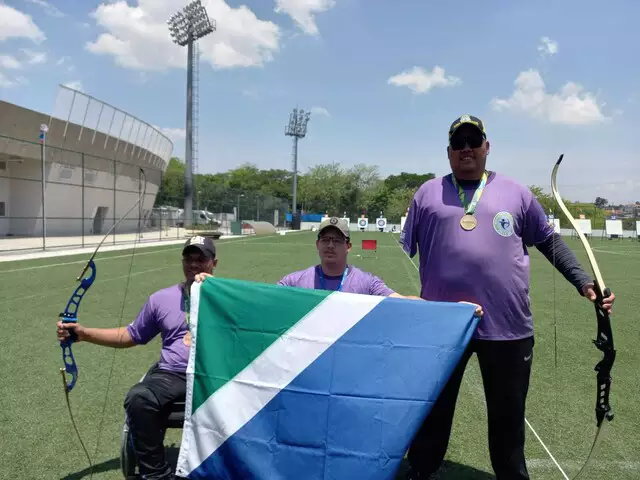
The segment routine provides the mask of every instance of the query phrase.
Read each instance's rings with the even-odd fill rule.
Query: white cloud
[[[18,69],[22,68],[22,66],[20,62],[14,57],[9,55],[0,55],[0,68],[7,69]]]
[[[315,19],[315,15],[329,10],[335,6],[335,0],[276,0],[276,8],[273,10],[277,13],[284,13],[290,16],[292,19],[304,33],[316,36],[319,32]]]
[[[75,80],[73,81],[67,82],[62,85],[65,86],[71,89],[79,91],[83,91],[83,85],[81,81],[79,80]]]
[[[55,17],[60,18],[65,16],[59,9],[51,4],[44,0],[25,0],[31,3],[42,7],[46,14]]]
[[[545,36],[546,37],[541,37],[540,41],[542,42],[538,47],[538,51],[540,51],[542,56],[550,56],[556,54],[558,51],[558,43],[552,40]]]
[[[246,97],[253,98],[257,98],[259,94],[257,89],[255,88],[248,88],[242,90],[242,95]]]
[[[458,76],[445,76],[445,69],[439,66],[435,66],[430,72],[420,67],[414,66],[412,69],[404,71],[388,79],[388,83],[397,86],[402,86],[407,87],[417,94],[427,93],[434,88],[439,87],[451,87],[461,85],[462,81]]]
[[[531,69],[520,73],[515,82],[516,88],[510,97],[506,99],[494,98],[491,102],[493,108],[498,111],[509,110],[523,112],[533,117],[545,119],[554,124],[585,125],[608,121],[610,119],[604,116],[594,94],[589,92],[585,92],[582,86],[573,82],[568,82],[556,93],[550,93],[546,91],[546,87],[542,78],[537,70]]]
[[[13,86],[13,82],[5,75],[4,75],[2,71],[0,71],[0,88],[8,88],[12,86]]]
[[[170,139],[174,142],[186,139],[186,130],[181,128],[171,128],[154,126],[152,127],[160,131]]]
[[[34,65],[37,64],[45,63],[48,55],[44,52],[38,52],[28,49],[24,48],[20,50],[28,57],[27,63]]]
[[[103,3],[91,14],[99,25],[107,31],[99,35],[94,42],[90,42],[85,46],[91,53],[113,56],[116,63],[122,67],[139,70],[162,71],[171,68],[184,68],[186,64],[186,48],[178,46],[172,43],[166,21],[174,13],[184,7],[183,0],[168,0],[161,2],[154,0],[137,0],[137,6],[129,6],[125,0],[120,0],[110,3]],[[228,68],[260,66],[272,59],[279,46],[280,32],[279,27],[272,22],[261,20],[245,5],[233,9],[223,0],[204,0],[203,4],[206,8],[209,16],[216,22],[216,30],[199,41],[200,59],[218,68]]]
[[[40,43],[46,39],[45,34],[39,29],[30,16],[23,13],[7,5],[0,3],[0,42],[12,38],[26,38],[31,40],[36,43]]]
[[[71,57],[67,56],[63,56],[56,62],[56,66],[60,67],[64,65],[69,73],[71,73],[75,71],[75,67],[71,62]]]
[[[29,83],[26,77],[20,76],[14,79],[10,78],[1,71],[0,72],[0,87],[4,88],[8,88],[13,87],[20,85],[25,85]]]
[[[318,115],[330,117],[330,114],[326,108],[317,106],[316,107],[312,107],[311,110],[312,115]]]

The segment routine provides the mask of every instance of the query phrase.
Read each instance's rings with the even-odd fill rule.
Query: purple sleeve
[[[369,290],[369,295],[380,296],[388,296],[396,292],[391,289],[378,277],[374,275],[371,275],[371,280]]]
[[[155,312],[155,308],[150,297],[140,311],[136,319],[131,324],[126,327],[133,341],[137,344],[146,344],[150,341],[160,332],[159,329]]]
[[[545,241],[554,233],[553,227],[549,224],[543,208],[531,191],[527,189],[524,198],[525,202],[524,221],[522,236],[524,243],[528,246],[532,246]]]
[[[290,286],[295,286],[295,275],[293,274],[289,274],[285,276],[282,279],[277,282],[277,285]]]
[[[400,242],[403,248],[411,258],[417,254],[417,235],[419,214],[419,210],[417,198],[419,191],[414,196],[414,197],[410,206],[404,226],[400,236]]]

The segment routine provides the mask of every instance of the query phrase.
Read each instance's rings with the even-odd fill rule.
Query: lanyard
[[[451,174],[452,183],[457,187],[458,191],[458,195],[466,214],[473,214],[479,201],[485,187],[488,176],[487,172],[485,171],[482,176],[480,183],[475,192],[471,202],[467,202],[467,199],[464,191],[455,179],[455,175]]]
[[[187,326],[189,329],[190,325],[190,298],[189,294],[186,289],[186,285],[183,289],[183,309],[185,313],[185,317]]]
[[[342,275],[342,278],[339,286],[337,290],[335,291],[341,291],[342,289],[349,270],[347,266],[344,271]],[[320,267],[319,270],[321,289],[325,290],[325,279],[324,274],[322,270],[322,267]]]

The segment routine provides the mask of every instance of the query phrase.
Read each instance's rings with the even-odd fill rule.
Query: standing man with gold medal
[[[216,251],[212,238],[195,236],[186,241],[182,251],[182,265],[184,281],[152,293],[134,321],[129,326],[118,328],[91,328],[75,323],[57,323],[57,334],[60,341],[69,337],[69,330],[74,330],[78,337],[77,342],[85,342],[115,348],[125,348],[147,344],[159,334],[163,337],[159,363],[145,375],[144,379],[129,390],[124,402],[134,450],[138,459],[141,479],[167,480],[175,478],[165,457],[163,441],[162,417],[165,406],[176,401],[184,401],[186,392],[186,376],[191,340],[189,329],[189,292],[196,275],[205,272],[211,275],[217,264]]]
[[[463,115],[454,121],[449,129],[447,152],[452,173],[425,182],[416,193],[412,201],[401,236],[403,248],[411,258],[419,251],[421,286],[421,297],[426,300],[454,302],[464,300],[481,305],[484,314],[470,344],[413,441],[408,456],[411,467],[407,479],[425,479],[438,470],[446,454],[458,392],[468,360],[474,352],[479,362],[487,404],[489,447],[492,466],[498,480],[529,480],[524,454],[525,434],[525,407],[533,356],[534,332],[529,300],[529,248],[535,246],[576,289],[579,294],[592,301],[596,299],[593,280],[585,272],[570,249],[548,223],[543,208],[528,188],[505,176],[485,169],[490,148],[483,121],[471,115]],[[610,312],[614,298],[613,294],[604,300],[604,308]]]

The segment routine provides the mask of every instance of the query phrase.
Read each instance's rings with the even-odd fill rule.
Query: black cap
[[[216,254],[215,246],[213,240],[209,237],[197,236],[193,236],[187,240],[183,248],[183,256],[188,248],[193,247],[199,249],[202,253],[211,258],[215,258]]]
[[[449,139],[453,135],[458,128],[465,124],[470,124],[474,126],[479,129],[486,139],[486,132],[484,124],[480,119],[474,116],[465,114],[456,119],[451,125],[449,131]]]

